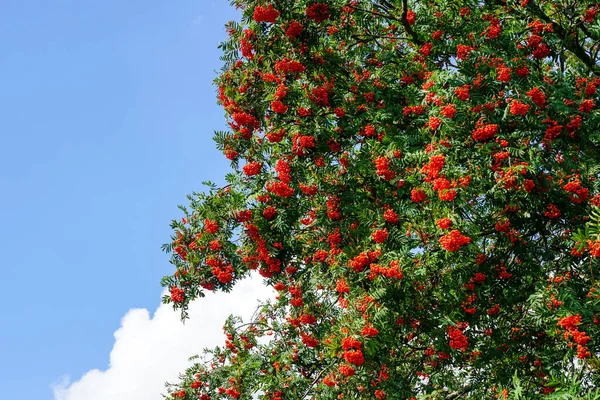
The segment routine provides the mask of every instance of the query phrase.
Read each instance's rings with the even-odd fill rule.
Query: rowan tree
[[[175,273],[162,281],[171,290],[164,300],[186,315],[187,305],[207,291],[227,291],[255,270],[278,294],[276,299],[261,305],[253,319],[244,323],[232,316],[225,322],[225,344],[204,354],[169,389],[169,399],[470,399],[600,398],[600,211],[600,27],[599,4],[587,0],[236,0],[231,3],[242,11],[241,21],[227,24],[229,38],[222,44],[224,67],[215,84],[231,130],[215,133],[216,145],[232,163],[224,188],[209,183],[205,192],[191,194],[182,219],[173,222],[174,236],[164,250],[171,251]]]

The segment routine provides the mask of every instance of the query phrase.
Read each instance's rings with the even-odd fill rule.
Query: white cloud
[[[165,389],[164,385],[166,381],[177,382],[179,374],[192,364],[187,360],[192,355],[201,353],[204,348],[211,348],[224,343],[225,337],[222,330],[223,324],[228,315],[233,314],[249,319],[258,305],[258,299],[265,300],[272,296],[272,291],[262,286],[260,277],[253,277],[237,284],[232,293],[210,293],[190,305],[190,319],[183,325],[179,318],[179,313],[173,311],[170,305],[159,305],[152,319],[147,309],[132,309],[123,317],[120,328],[114,333],[115,343],[110,354],[110,364],[107,370],[91,369],[77,381],[70,383],[68,377],[63,377],[53,388],[55,400],[161,400]]]

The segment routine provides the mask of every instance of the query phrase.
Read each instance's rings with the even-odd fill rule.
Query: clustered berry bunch
[[[215,134],[216,145],[232,163],[225,188],[210,184],[206,192],[191,196],[181,221],[173,221],[174,236],[164,249],[171,251],[176,273],[163,279],[171,294],[164,298],[186,317],[187,305],[207,291],[229,291],[236,282],[255,272],[278,293],[276,299],[262,305],[250,322],[231,317],[224,323],[225,343],[196,361],[170,390],[169,399],[420,399],[568,398],[597,398],[600,379],[600,212],[600,47],[600,7],[595,1],[529,0],[233,0],[243,19],[226,26],[230,37],[223,44],[225,66],[215,83],[231,130]]]

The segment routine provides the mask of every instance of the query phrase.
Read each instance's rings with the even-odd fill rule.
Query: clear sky
[[[53,399],[51,386],[67,374],[74,382],[91,369],[107,370],[121,320],[131,308],[146,308],[152,313],[160,304],[160,278],[173,270],[159,247],[169,240],[171,219],[181,217],[176,205],[186,203],[186,194],[201,188],[200,182],[208,179],[219,182],[229,167],[226,159],[213,148],[213,130],[226,128],[222,109],[217,104],[212,80],[220,67],[218,43],[225,38],[224,23],[237,17],[227,0],[37,0],[3,0],[0,9],[0,227],[1,279],[4,295],[0,307],[0,399]]]

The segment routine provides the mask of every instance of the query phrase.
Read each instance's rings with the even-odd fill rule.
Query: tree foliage
[[[224,68],[216,83],[231,130],[215,134],[216,145],[232,163],[225,188],[209,184],[206,192],[193,194],[181,220],[173,222],[174,236],[165,249],[171,251],[176,273],[163,279],[171,294],[163,300],[185,313],[188,304],[206,291],[228,291],[255,269],[279,295],[260,307],[251,322],[231,317],[225,323],[226,344],[201,356],[170,389],[169,399],[317,399],[600,398],[600,209],[600,15],[600,7],[591,0],[236,0],[231,4],[242,10],[242,21],[228,23],[229,38],[222,44]]]

